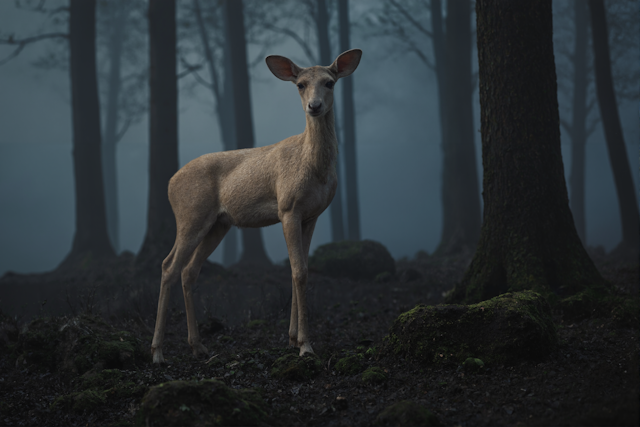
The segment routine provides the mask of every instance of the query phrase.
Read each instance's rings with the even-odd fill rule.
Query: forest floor
[[[544,360],[505,366],[488,366],[476,373],[467,372],[455,364],[432,366],[397,357],[381,357],[376,353],[395,318],[418,303],[437,304],[461,277],[469,259],[423,258],[397,261],[397,277],[387,283],[363,282],[331,278],[311,272],[309,296],[312,345],[323,366],[316,378],[301,381],[273,378],[269,371],[277,357],[296,351],[288,347],[288,324],[290,305],[290,270],[284,265],[261,271],[232,268],[229,274],[210,266],[201,277],[196,293],[201,333],[212,358],[207,361],[193,358],[187,342],[187,327],[179,285],[173,291],[164,349],[168,365],[154,366],[149,360],[122,368],[118,375],[129,380],[129,393],[114,392],[115,386],[85,405],[62,405],[61,396],[74,396],[90,378],[32,364],[16,357],[15,349],[30,315],[14,315],[35,305],[36,316],[48,322],[64,322],[87,311],[99,314],[106,323],[134,337],[148,351],[152,339],[157,291],[137,292],[125,283],[120,291],[112,291],[111,303],[104,305],[109,293],[91,286],[62,290],[64,280],[43,276],[5,276],[0,282],[4,316],[0,336],[0,425],[134,425],[143,396],[150,387],[173,380],[217,379],[233,389],[251,388],[259,391],[268,415],[263,425],[373,425],[386,406],[409,399],[434,413],[441,425],[639,425],[639,387],[638,358],[640,346],[638,325],[620,326],[608,317],[589,318],[576,322],[564,321],[561,313],[554,313],[560,346]],[[623,293],[638,296],[638,266],[596,259],[600,272]],[[337,359],[359,353],[364,354],[362,369],[375,365],[385,371],[389,379],[377,385],[363,383],[361,372],[347,376],[335,370]],[[43,305],[38,285],[58,288],[58,307],[53,302],[53,296]],[[17,290],[7,300],[7,287],[21,284],[23,296],[31,295],[31,303],[17,300]],[[93,277],[86,280],[112,281]],[[403,422],[390,420],[394,426]]]

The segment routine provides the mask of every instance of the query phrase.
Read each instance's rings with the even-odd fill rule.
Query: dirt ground
[[[396,357],[381,357],[377,351],[396,316],[420,303],[437,304],[459,279],[469,259],[440,259],[424,256],[411,260],[398,260],[396,277],[386,283],[350,281],[311,273],[309,297],[312,344],[324,367],[314,379],[299,381],[273,378],[270,374],[271,365],[279,357],[290,352],[287,335],[290,304],[290,271],[285,265],[262,271],[234,268],[228,273],[211,265],[203,272],[196,293],[201,333],[212,358],[208,360],[193,359],[187,341],[187,328],[179,286],[174,289],[164,349],[167,366],[155,366],[147,361],[121,370],[120,375],[129,380],[131,393],[108,393],[89,409],[53,404],[60,397],[78,392],[82,378],[30,364],[17,363],[15,349],[20,335],[12,327],[22,328],[31,317],[72,316],[92,311],[120,331],[127,331],[148,348],[151,342],[157,298],[156,282],[151,281],[141,290],[135,287],[145,280],[128,278],[127,274],[89,275],[80,279],[9,275],[0,280],[1,309],[6,314],[0,338],[0,425],[132,425],[147,388],[171,380],[198,380],[214,378],[235,389],[250,388],[259,390],[269,415],[264,425],[373,425],[386,406],[409,399],[432,411],[441,425],[639,425],[638,325],[620,325],[607,316],[572,322],[564,321],[561,313],[555,313],[559,342],[558,350],[540,362],[524,362],[510,366],[488,366],[473,374],[454,364],[434,367]],[[638,267],[599,258],[597,263],[602,274],[624,293],[638,296]],[[378,366],[387,374],[388,380],[378,384],[363,383],[362,372],[348,376],[335,370],[338,359],[363,352],[363,367]],[[41,296],[39,286],[51,290],[46,305],[38,298],[25,299],[31,295]]]

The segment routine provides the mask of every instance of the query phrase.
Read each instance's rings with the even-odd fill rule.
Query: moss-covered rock
[[[461,363],[470,357],[477,357],[488,363],[510,363],[520,360],[536,360],[545,357],[557,344],[557,336],[549,305],[541,295],[531,291],[504,294],[486,301],[471,305],[443,305],[431,306],[419,305],[398,317],[384,341],[382,353],[387,355],[398,354],[405,354],[429,364],[447,362]]]
[[[91,411],[99,407],[105,403],[106,399],[106,395],[103,391],[92,389],[79,392],[75,392],[58,397],[51,405],[51,409],[70,410],[77,413],[80,413],[86,411]]]
[[[264,403],[256,390],[247,389],[233,390],[218,380],[204,380],[202,381],[171,381],[151,388],[144,397],[136,417],[136,425],[163,426],[167,425],[178,426],[217,426],[221,425],[230,426],[258,425],[268,420]]]
[[[421,405],[409,400],[397,402],[385,408],[376,418],[375,424],[385,426],[439,426],[440,424],[436,416]]]
[[[65,318],[42,318],[34,320],[24,328],[20,333],[15,351],[17,365],[27,365],[53,371],[58,370],[76,375],[85,373],[97,365],[110,369],[130,369],[139,364],[149,361],[150,356],[144,344],[127,331],[120,331],[107,324],[97,317],[84,315],[69,319]]]
[[[252,320],[247,323],[247,327],[251,329],[258,329],[265,325],[266,321],[261,319],[254,319],[256,320]]]
[[[464,361],[462,365],[464,369],[468,372],[477,372],[483,369],[484,367],[484,363],[481,359],[469,357]]]
[[[362,279],[367,280],[372,280],[382,273],[387,273],[391,276],[395,275],[395,262],[386,248],[380,243],[369,240],[361,241],[343,241],[326,244],[318,247],[309,259],[309,268],[331,277],[346,277],[356,280]]]
[[[301,357],[296,354],[289,353],[275,360],[272,366],[270,373],[272,377],[276,378],[303,381],[317,376],[322,369],[322,363],[317,355],[309,353],[306,353]]]
[[[617,325],[625,327],[633,326],[637,327],[640,314],[640,299],[634,296],[622,295],[614,291],[604,288],[592,287],[573,295],[565,298],[559,301],[558,306],[561,310],[565,320],[580,320],[590,317],[594,317],[611,318]]]
[[[342,374],[351,375],[356,375],[364,370],[363,361],[364,357],[361,353],[345,357],[338,360],[335,366],[335,370]]]
[[[378,384],[386,382],[389,378],[382,368],[378,367],[371,367],[366,369],[362,376],[362,381],[366,383],[373,384]]]

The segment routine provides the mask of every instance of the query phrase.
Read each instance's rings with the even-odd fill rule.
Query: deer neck
[[[337,155],[338,151],[333,108],[321,117],[311,117],[306,114],[306,125],[303,140],[305,156],[314,174],[322,183],[326,183],[329,177],[335,174]]]

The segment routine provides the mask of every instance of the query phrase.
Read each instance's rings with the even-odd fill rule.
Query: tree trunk
[[[480,234],[480,203],[474,140],[472,71],[471,66],[471,5],[469,1],[449,1],[445,25],[446,29],[444,39],[445,48],[439,59],[445,63],[440,75],[440,89],[443,129],[443,178],[442,189],[443,211],[443,230],[437,253],[441,255],[450,255],[460,253],[472,253]]]
[[[223,148],[225,150],[231,150],[236,149],[233,98],[232,75],[231,71],[229,45],[227,37],[223,50],[222,64],[216,64],[211,46],[209,42],[209,38],[202,14],[199,0],[193,0],[195,14],[202,45],[210,76],[212,95],[215,101],[216,116],[220,130]],[[237,227],[232,227],[225,236],[222,243],[223,247],[223,265],[227,267],[237,262]],[[222,75],[222,83],[219,77],[219,71]],[[223,18],[218,21],[225,25]],[[226,27],[218,30],[226,32]],[[218,7],[226,8],[223,4]]]
[[[561,295],[572,294],[591,286],[599,286],[605,283],[584,249],[576,232],[569,208],[561,155],[558,104],[552,37],[551,0],[512,1],[478,0],[476,4],[480,88],[482,148],[484,171],[484,220],[476,253],[461,282],[448,297],[449,302],[478,302],[505,292],[531,289],[547,293],[551,291]]]
[[[69,12],[70,71],[73,133],[73,157],[76,203],[76,228],[71,251],[58,268],[63,269],[86,267],[93,261],[116,256],[107,235],[104,192],[101,157],[101,136],[96,64],[95,0],[70,0]]]
[[[595,69],[597,96],[605,133],[610,162],[614,177],[619,204],[622,227],[622,242],[614,251],[620,255],[637,259],[639,239],[639,230],[640,216],[620,122],[611,73],[611,64],[609,51],[606,13],[603,0],[589,0],[595,62]]]
[[[160,274],[162,261],[169,253],[174,243],[176,235],[175,218],[167,194],[169,181],[178,169],[178,137],[176,57],[176,0],[150,0],[148,12],[149,18],[149,42],[150,58],[149,81],[150,86],[149,133],[150,140],[149,175],[149,189],[147,229],[144,241],[136,261],[138,268]]]
[[[586,123],[588,113],[587,106],[587,35],[587,4],[582,0],[574,0],[575,22],[575,45],[573,61],[574,69],[574,87],[572,113],[572,121],[570,134],[572,141],[572,156],[570,180],[570,205],[574,220],[576,230],[584,245],[586,245],[585,196],[585,154],[587,134]]]
[[[235,119],[235,131],[237,148],[252,148],[254,144],[254,139],[247,59],[243,9],[243,0],[232,0],[226,2],[226,18],[230,50],[230,60],[233,77],[232,81],[234,100],[233,106]],[[249,264],[272,265],[265,251],[261,232],[259,228],[242,229],[243,252],[239,263]]]
[[[345,167],[346,189],[347,219],[347,239],[357,241],[361,239],[358,184],[357,183],[357,169],[355,123],[355,113],[353,91],[353,76],[344,79],[342,83],[343,133]],[[350,41],[349,0],[338,0],[338,6],[340,41],[340,48],[341,52],[345,52],[351,48]]]
[[[321,65],[327,66],[332,63],[329,34],[329,19],[326,2],[325,0],[316,0],[316,27],[318,40],[319,60]],[[345,239],[342,198],[341,181],[340,177],[341,173],[340,156],[337,157],[336,174],[338,179],[338,183],[335,194],[330,206],[330,210],[332,237],[332,241],[341,241]],[[334,115],[336,109],[334,103]]]
[[[107,223],[110,240],[116,253],[119,251],[119,216],[117,182],[116,150],[118,127],[118,112],[121,84],[121,61],[124,31],[125,6],[123,2],[117,1],[106,4],[110,23],[108,45],[109,68],[105,126],[104,131],[104,142],[102,148],[104,175]]]

